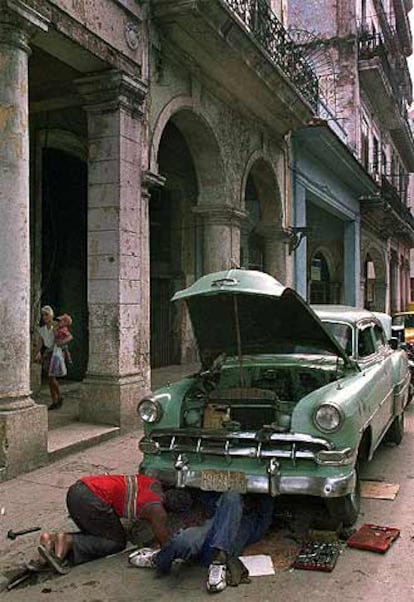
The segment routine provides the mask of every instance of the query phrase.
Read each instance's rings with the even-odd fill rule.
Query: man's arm
[[[161,546],[169,539],[169,532],[167,526],[167,512],[162,504],[150,504],[142,510],[140,517],[149,521],[151,525],[155,538]]]

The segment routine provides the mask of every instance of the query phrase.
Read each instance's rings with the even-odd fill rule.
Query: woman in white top
[[[52,402],[48,409],[56,409],[61,407],[63,399],[60,393],[59,384],[55,375],[51,374],[50,366],[53,350],[56,343],[54,331],[55,325],[54,316],[54,312],[51,306],[47,305],[41,308],[42,321],[42,325],[39,329],[39,339],[35,357],[35,361],[41,362],[43,371],[48,379],[49,386]],[[59,342],[59,345],[66,345],[74,338],[69,334],[67,338]]]

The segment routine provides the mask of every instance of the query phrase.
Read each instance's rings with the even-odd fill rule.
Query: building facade
[[[0,39],[2,62],[0,73],[0,145],[4,174],[0,182],[0,223],[3,252],[0,267],[0,290],[2,315],[0,389],[0,475],[3,480],[47,461],[47,409],[32,402],[31,389],[39,384],[40,368],[31,361],[41,305],[46,303],[73,316],[73,377],[82,381],[83,398],[79,421],[116,425],[123,430],[137,428],[136,402],[150,386],[150,367],[191,361],[195,354],[186,314],[168,304],[172,291],[191,282],[202,273],[241,264],[267,271],[292,284],[293,258],[288,249],[292,237],[290,136],[315,116],[318,96],[318,80],[282,24],[286,16],[286,2],[238,0],[185,1],[181,0],[0,0]]]
[[[309,229],[307,238],[308,252],[302,249],[299,255],[296,282],[311,302],[354,302],[379,311],[393,312],[405,309],[410,299],[410,249],[414,243],[414,222],[408,196],[410,173],[414,171],[414,141],[407,117],[407,108],[412,101],[412,88],[406,57],[412,53],[412,39],[407,15],[413,2],[402,0],[351,0],[312,2],[292,0],[288,3],[288,22],[319,76],[322,103],[319,114],[345,144],[332,169],[336,184],[322,172],[315,179],[316,164],[308,175],[298,174],[303,186],[304,177],[313,182],[314,191],[309,190],[306,202],[299,195],[295,202],[299,225],[304,224],[304,212],[307,205],[314,227]],[[326,127],[321,136],[306,130],[300,137],[312,138],[312,149],[320,148],[323,163],[330,164],[331,152],[325,144]],[[350,175],[346,184],[345,165],[353,165],[351,154],[362,167]],[[327,222],[321,213],[323,209],[340,220]],[[299,274],[303,274],[306,266],[306,283],[299,284]],[[299,143],[297,152],[299,160],[303,146]]]
[[[313,3],[293,0],[289,3],[289,23],[295,30],[312,32],[312,36],[305,39],[309,56],[315,58],[315,70],[320,73],[321,91],[325,93],[331,119],[329,123],[339,124],[345,135],[344,143],[373,181],[366,188],[359,186],[353,195],[360,218],[360,270],[355,272],[360,290],[356,297],[364,306],[381,311],[392,312],[405,308],[410,298],[410,249],[414,242],[414,223],[408,196],[410,174],[414,169],[413,157],[414,141],[407,117],[407,108],[412,101],[412,86],[406,60],[412,51],[412,39],[407,15],[413,4],[402,0],[346,0],[335,3],[329,1],[319,2],[317,12]],[[313,241],[312,248],[307,257],[307,278],[309,299],[316,302],[311,290],[330,290],[330,296],[325,294],[324,300],[330,302],[334,293],[332,285],[337,279],[335,266],[343,264],[336,236],[337,253],[331,244],[322,253],[316,249],[321,241]],[[347,298],[344,293],[338,297],[341,302]],[[314,283],[312,269],[317,279]],[[344,289],[348,288],[344,277]],[[328,55],[331,61],[323,60]]]

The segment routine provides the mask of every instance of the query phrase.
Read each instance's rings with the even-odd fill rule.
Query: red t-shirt
[[[82,477],[80,480],[98,497],[112,507],[116,515],[121,518],[132,519],[138,518],[146,505],[151,504],[163,504],[163,496],[161,484],[156,479],[141,474],[136,475],[102,475]]]

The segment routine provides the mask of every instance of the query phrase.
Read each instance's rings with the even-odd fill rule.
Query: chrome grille
[[[258,459],[280,458],[289,460],[293,463],[298,460],[315,460],[315,455],[322,450],[330,450],[334,447],[326,440],[301,434],[285,433],[278,433],[266,431],[253,432],[249,431],[243,432],[203,431],[196,429],[192,430],[188,429],[184,430],[154,430],[149,438],[156,443],[159,453],[167,452],[191,454],[197,454],[201,457],[213,456],[235,458],[240,457]]]

